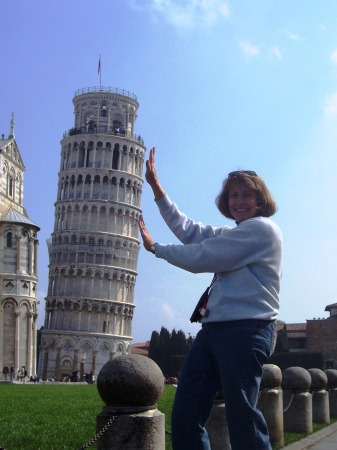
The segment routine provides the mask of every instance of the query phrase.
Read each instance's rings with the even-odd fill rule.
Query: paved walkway
[[[282,450],[337,450],[337,421],[321,430],[314,433],[294,443],[283,448]]]

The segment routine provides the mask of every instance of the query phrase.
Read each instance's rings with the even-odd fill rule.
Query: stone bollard
[[[229,436],[227,424],[226,413],[226,409],[223,396],[223,392],[221,390],[217,396],[214,402],[212,411],[210,416],[207,422],[205,427],[208,434],[211,447],[212,450],[231,450],[231,446]]]
[[[284,431],[286,432],[313,433],[312,412],[312,396],[309,390],[311,383],[311,377],[309,373],[306,369],[299,367],[291,367],[284,370],[282,379],[284,414],[283,412],[284,422]]]
[[[311,386],[312,400],[313,422],[316,423],[322,423],[329,424],[330,422],[329,395],[326,388],[328,381],[327,375],[321,370],[316,368],[308,369],[308,371],[311,376]]]
[[[107,362],[102,368],[97,379],[97,386],[99,394],[106,405],[96,417],[96,430],[98,434],[106,425],[108,430],[98,439],[96,450],[114,450],[118,449],[129,450],[165,450],[165,416],[157,408],[156,404],[163,392],[164,386],[164,377],[160,369],[154,361],[144,356],[131,354],[118,356]]]
[[[283,412],[283,397],[281,388],[282,378],[282,374],[281,370],[278,366],[271,364],[265,364],[263,367],[263,373],[261,383],[261,388],[260,397],[258,403],[258,407],[263,414],[268,426],[271,445],[277,445],[280,447],[284,447]]]
[[[330,416],[336,418],[337,416],[337,370],[335,369],[328,369],[324,371],[327,376],[328,381],[327,385],[329,393],[329,398]]]

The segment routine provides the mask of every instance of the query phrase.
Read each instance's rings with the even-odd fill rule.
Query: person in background
[[[15,364],[11,365],[10,370],[10,381],[12,382],[14,381],[14,377],[15,371],[14,365]]]
[[[5,366],[3,369],[3,373],[5,377],[5,381],[7,381],[7,377],[9,373],[9,369],[8,366]]]
[[[172,442],[174,450],[210,450],[210,445],[205,425],[211,412],[216,395],[221,389],[224,395],[228,428],[232,450],[271,450],[268,430],[264,417],[257,407],[257,403],[262,373],[262,367],[268,360],[274,349],[277,331],[275,322],[278,316],[282,253],[282,234],[279,228],[270,218],[276,211],[276,203],[262,178],[250,170],[242,170],[229,173],[216,200],[219,211],[227,218],[234,219],[236,227],[203,225],[187,218],[170,199],[159,182],[155,166],[155,148],[153,148],[147,161],[145,178],[151,187],[159,210],[166,224],[180,241],[179,245],[157,243],[146,228],[143,216],[139,220],[139,228],[145,249],[171,264],[193,273],[213,273],[214,277],[207,301],[200,310],[201,327],[186,357],[179,380],[172,412]]]

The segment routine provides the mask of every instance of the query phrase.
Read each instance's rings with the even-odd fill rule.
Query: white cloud
[[[221,3],[219,6],[219,11],[222,16],[226,18],[229,16],[229,6],[225,3]]]
[[[326,118],[331,119],[337,118],[337,92],[335,92],[325,98],[323,108]]]
[[[330,60],[332,63],[337,65],[337,49],[336,49],[331,53],[330,58]]]
[[[289,39],[294,41],[297,42],[301,39],[300,35],[299,35],[296,33],[291,32],[287,30],[286,29],[285,34]]]
[[[227,2],[223,0],[187,0],[183,1],[179,0],[129,0],[130,4],[134,7],[141,9],[147,8],[152,13],[157,20],[159,16],[164,19],[170,24],[178,28],[192,28],[196,26],[210,26],[220,19],[227,18],[229,15],[229,6]]]
[[[260,53],[259,47],[249,42],[240,42],[239,44],[246,56],[250,57],[254,57],[259,55]]]
[[[271,50],[271,54],[276,57],[276,58],[280,60],[282,59],[282,55],[281,50],[277,47],[272,47]]]
[[[161,306],[162,312],[164,317],[169,319],[173,319],[176,315],[175,310],[170,305],[166,303],[162,303]]]

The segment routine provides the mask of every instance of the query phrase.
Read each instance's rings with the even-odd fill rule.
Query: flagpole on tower
[[[101,77],[101,55],[99,55],[98,69],[98,73],[100,77],[100,91],[102,86]]]

